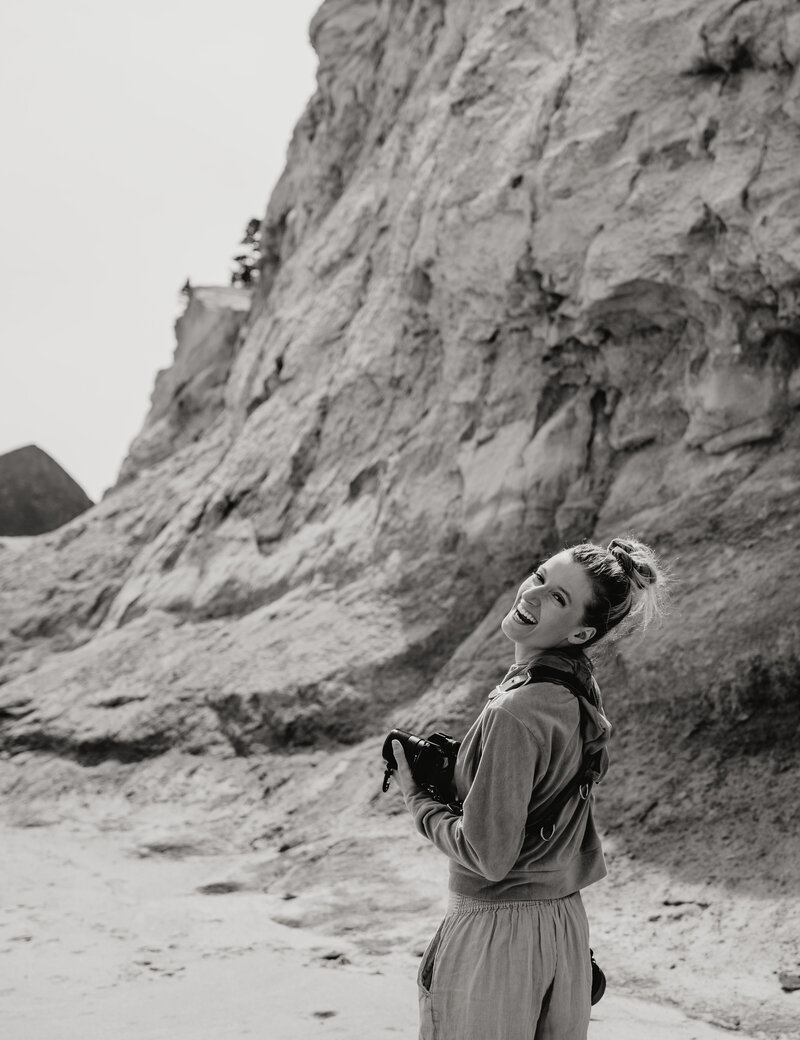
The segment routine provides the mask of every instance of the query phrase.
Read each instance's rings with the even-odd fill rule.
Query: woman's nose
[[[533,587],[524,591],[522,597],[525,602],[538,605],[541,588],[539,587]]]

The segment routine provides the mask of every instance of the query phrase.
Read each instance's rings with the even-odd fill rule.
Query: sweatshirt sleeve
[[[481,756],[474,778],[463,804],[463,816],[457,817],[446,806],[434,800],[423,790],[417,789],[407,795],[406,801],[418,830],[446,855],[468,869],[492,881],[502,880],[512,868],[522,848],[529,805],[541,754],[534,736],[522,722],[501,706],[490,706],[483,716],[481,739]]]

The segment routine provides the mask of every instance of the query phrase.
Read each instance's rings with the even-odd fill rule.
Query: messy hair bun
[[[595,633],[585,646],[595,643],[625,621],[624,631],[635,629],[644,630],[651,621],[665,613],[669,576],[653,550],[646,544],[633,538],[613,538],[606,548],[590,543],[584,543],[570,549],[573,560],[581,564],[592,586],[592,596],[586,607],[582,623],[595,629]]]
[[[637,588],[644,589],[657,581],[657,569],[652,551],[642,543],[619,539],[613,539],[607,546],[607,551],[616,559],[623,571]],[[652,564],[647,557],[654,559]]]

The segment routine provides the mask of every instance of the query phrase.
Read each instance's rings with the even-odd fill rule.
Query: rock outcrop
[[[224,389],[251,303],[251,292],[241,288],[205,286],[187,288],[187,306],[175,326],[177,345],[172,366],[157,374],[150,409],[141,432],[134,440],[120,470],[119,483],[129,480],[143,469],[162,461],[182,447],[200,439],[219,418],[224,408]]]
[[[8,754],[36,751],[26,768],[53,754],[85,764],[140,761],[176,748],[195,754],[274,755],[304,746],[337,748],[379,735],[388,723],[463,725],[507,656],[497,625],[510,589],[535,559],[576,539],[603,540],[630,528],[656,546],[678,577],[674,614],[655,637],[608,653],[599,668],[617,735],[618,781],[605,793],[609,827],[635,842],[639,855],[699,880],[712,856],[719,881],[783,886],[798,848],[784,811],[798,778],[798,489],[800,298],[800,12],[790,0],[575,1],[325,0],[310,28],[319,59],[318,89],[300,120],[262,228],[263,269],[250,308],[203,290],[179,326],[175,367],[158,378],[151,414],[114,489],[97,507],[59,533],[2,562],[2,743]],[[336,761],[357,763],[359,751],[338,751]]]
[[[49,532],[65,524],[91,507],[92,500],[68,473],[51,457],[36,445],[28,445],[0,455],[0,536],[30,536]]]

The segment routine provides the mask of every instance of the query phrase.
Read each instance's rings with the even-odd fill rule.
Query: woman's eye
[[[530,578],[534,579],[540,583],[542,583],[543,579],[540,573],[539,572],[535,572]]]
[[[563,597],[558,593],[554,593],[553,595],[557,601],[561,606],[565,606],[565,601]]]

